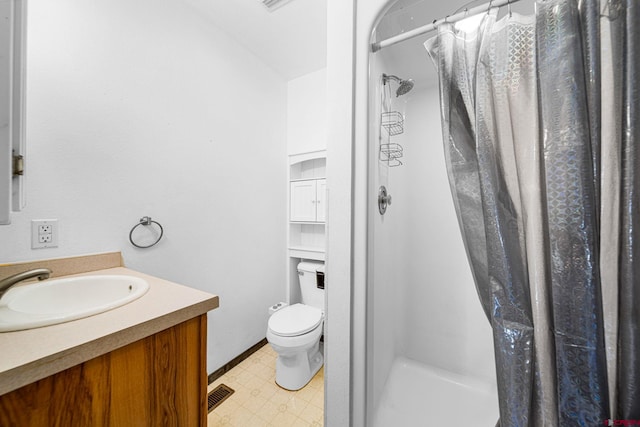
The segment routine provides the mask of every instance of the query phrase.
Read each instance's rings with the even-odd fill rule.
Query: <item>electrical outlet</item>
[[[58,219],[50,219],[48,220],[32,220],[32,234],[31,245],[32,249],[45,248],[52,248],[58,246]]]

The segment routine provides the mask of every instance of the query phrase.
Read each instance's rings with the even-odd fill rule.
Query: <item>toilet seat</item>
[[[269,318],[268,327],[275,335],[286,337],[290,337],[302,335],[313,330],[322,322],[323,318],[322,312],[320,309],[302,304],[294,304],[278,311]]]

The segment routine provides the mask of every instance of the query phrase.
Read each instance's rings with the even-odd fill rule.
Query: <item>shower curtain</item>
[[[439,72],[442,121],[449,180],[461,230],[480,300],[493,329],[501,427],[614,425],[613,420],[640,420],[640,194],[640,112],[640,89],[637,78],[640,68],[640,3],[636,0],[537,0],[535,16],[508,15],[498,21],[495,9],[487,12],[474,29],[450,23],[440,26],[436,37],[424,43]]]

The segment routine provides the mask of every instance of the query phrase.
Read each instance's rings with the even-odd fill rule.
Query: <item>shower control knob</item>
[[[378,205],[379,211],[381,215],[384,215],[386,211],[388,205],[391,205],[392,201],[392,197],[388,194],[385,186],[381,186],[379,190],[378,197]]]

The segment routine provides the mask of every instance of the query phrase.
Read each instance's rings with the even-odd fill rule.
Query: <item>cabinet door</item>
[[[13,7],[12,2],[5,1],[0,3],[0,117],[0,224],[10,224],[9,218],[11,207],[12,167],[11,118],[11,105],[12,47],[11,41],[12,37]]]
[[[305,180],[303,181],[295,181],[290,183],[290,221],[295,222],[316,222],[316,180]]]
[[[10,224],[10,210],[17,211],[21,210],[23,204],[22,187],[22,177],[18,175],[13,176],[13,155],[19,156],[24,154],[24,76],[26,17],[26,0],[0,0],[0,7],[0,224]]]
[[[207,426],[206,314],[186,321],[145,338],[8,393],[0,396],[0,426],[38,427],[43,426],[139,426],[145,427],[166,426]]]
[[[326,192],[326,179],[317,180],[316,193],[316,222],[326,222],[326,199],[327,201]]]

